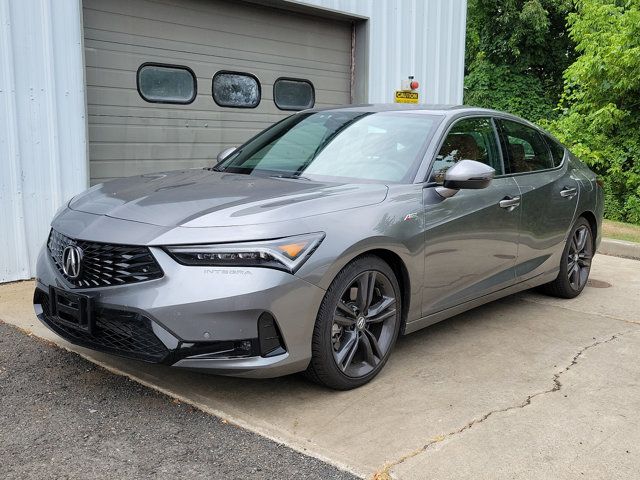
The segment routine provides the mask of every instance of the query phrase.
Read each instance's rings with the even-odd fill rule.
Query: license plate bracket
[[[49,289],[49,302],[50,310],[49,314],[60,322],[69,327],[83,331],[92,334],[95,327],[93,303],[92,297],[85,295],[64,290],[51,286]]]

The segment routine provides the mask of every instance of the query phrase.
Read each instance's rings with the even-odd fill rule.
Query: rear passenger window
[[[506,120],[499,120],[502,128],[506,161],[505,166],[507,173],[524,173],[553,168],[554,164],[548,147],[541,134],[535,129],[519,123]]]
[[[446,171],[457,162],[464,159],[477,161],[487,164],[496,170],[496,175],[502,175],[502,165],[497,145],[495,132],[490,118],[468,118],[456,122],[448,133],[436,157],[429,181],[442,182]]]
[[[550,150],[552,154],[554,165],[556,167],[561,164],[564,157],[565,150],[564,146],[560,144],[552,138],[545,136],[545,139]]]
[[[260,83],[256,77],[248,73],[221,71],[215,74],[212,81],[212,95],[217,105],[224,107],[247,108],[256,108],[260,102],[261,96]]]
[[[189,67],[147,63],[140,66],[137,73],[137,88],[142,98],[148,102],[186,104],[193,102],[197,92],[195,75]]]
[[[277,107],[282,110],[301,110],[313,107],[315,100],[314,88],[311,82],[307,80],[286,78],[279,78],[274,83],[274,87],[273,91],[274,101]]]

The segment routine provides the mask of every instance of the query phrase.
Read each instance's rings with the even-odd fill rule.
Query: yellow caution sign
[[[419,94],[417,91],[405,90],[399,90],[395,92],[395,103],[406,103],[415,104],[419,103]]]

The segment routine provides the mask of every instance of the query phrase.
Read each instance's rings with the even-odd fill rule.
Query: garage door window
[[[313,107],[315,100],[314,88],[311,82],[307,80],[286,78],[280,78],[275,81],[273,94],[275,103],[278,108],[282,110],[301,110]]]
[[[218,72],[214,75],[212,83],[212,93],[215,103],[222,107],[245,108],[256,108],[260,102],[261,96],[261,90],[259,82],[257,78],[251,74],[239,72],[228,72]]]
[[[162,103],[189,104],[194,101],[197,91],[195,74],[189,67],[147,63],[140,66],[137,73],[137,86],[139,93],[143,99],[149,102]]]

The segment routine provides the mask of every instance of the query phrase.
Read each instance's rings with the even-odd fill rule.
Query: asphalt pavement
[[[313,479],[350,479],[355,477],[334,467],[222,420],[143,386],[125,377],[115,375],[69,351],[0,322],[0,478],[7,479]]]

